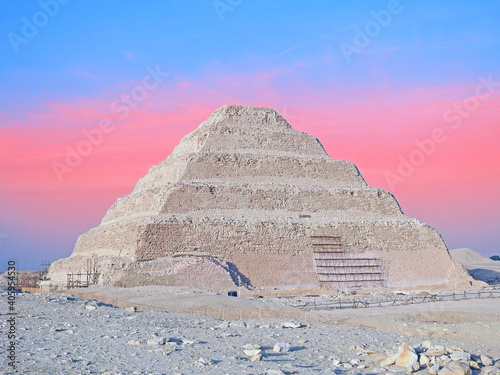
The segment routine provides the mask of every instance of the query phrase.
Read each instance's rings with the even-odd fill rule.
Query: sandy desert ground
[[[406,292],[390,291],[359,294],[310,291],[295,293],[287,290],[246,293],[246,297],[232,297],[190,288],[151,286],[128,288],[93,286],[59,293],[17,293],[16,298],[16,347],[17,373],[28,374],[305,374],[405,374],[411,372],[419,374],[500,374],[500,288],[493,286],[468,291],[468,297],[480,292],[481,297],[455,301],[449,297],[443,301],[380,307],[331,309],[324,308],[325,304],[337,304],[341,300],[347,308],[353,299],[363,300],[373,306],[381,300],[418,298],[449,295],[452,291],[416,291]],[[470,269],[478,264],[489,272],[495,272],[499,262],[489,262],[468,251],[461,251],[454,254]],[[0,295],[2,332],[9,330],[8,296],[4,278]],[[230,312],[241,311],[248,313],[247,317],[219,319],[204,315],[213,306]],[[5,353],[2,359],[2,373],[13,373]],[[250,312],[263,311],[274,318],[252,318]],[[456,290],[457,300],[464,292]],[[184,310],[196,313],[192,314],[177,313]]]
[[[402,343],[408,343],[414,350],[420,362],[417,373],[425,374],[434,372],[460,360],[477,369],[471,369],[473,374],[500,374],[500,343],[497,336],[500,331],[500,299],[437,302],[415,305],[321,312],[330,319],[318,321],[289,321],[281,319],[254,319],[230,321],[201,316],[168,312],[168,306],[197,306],[216,302],[225,306],[243,306],[247,308],[292,309],[272,299],[263,299],[230,297],[154,286],[137,290],[121,288],[96,288],[93,292],[144,303],[147,298],[151,305],[162,304],[167,311],[135,311],[104,304],[96,300],[60,293],[41,294],[21,293],[16,297],[18,342],[17,347],[18,371],[24,374],[353,374],[408,373],[408,368],[382,363],[386,358],[397,352]],[[9,374],[5,355],[2,359],[3,371]],[[2,315],[2,328],[8,327],[7,315]],[[5,291],[0,298],[3,307],[7,304]],[[277,344],[281,346],[281,351],[272,351]],[[429,355],[434,351],[441,355]]]

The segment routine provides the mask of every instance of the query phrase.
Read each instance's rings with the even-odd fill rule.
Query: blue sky
[[[15,54],[7,36],[10,32],[22,36],[23,16],[31,21],[42,8],[36,1],[4,2],[1,34],[7,37],[1,39],[1,76],[5,86],[1,98],[3,110],[8,110],[12,101],[25,97],[26,91],[31,93],[29,103],[53,95],[93,95],[108,90],[121,80],[134,78],[149,64],[161,64],[181,76],[195,78],[214,71],[256,71],[263,69],[296,69],[301,76],[319,86],[333,82],[344,85],[355,84],[383,84],[386,80],[397,81],[404,85],[416,86],[466,80],[484,72],[497,71],[500,51],[498,23],[495,16],[500,13],[500,4],[495,1],[476,2],[466,1],[399,1],[400,13],[392,15],[389,25],[383,28],[366,49],[367,59],[355,54],[350,64],[346,64],[339,43],[352,43],[358,26],[362,31],[374,12],[387,11],[389,1],[243,1],[223,13],[224,20],[220,19],[212,1],[151,1],[140,3],[129,1],[70,1],[59,9],[28,43],[19,45],[19,52]]]

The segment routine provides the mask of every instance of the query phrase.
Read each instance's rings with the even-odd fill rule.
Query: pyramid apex
[[[231,123],[236,125],[255,126],[264,125],[291,129],[290,124],[281,115],[278,111],[272,108],[238,105],[224,105],[213,112],[209,117],[208,122],[213,123]]]

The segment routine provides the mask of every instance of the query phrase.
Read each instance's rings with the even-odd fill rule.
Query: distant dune
[[[491,260],[491,259],[469,248],[461,248],[459,249],[451,250],[450,253],[451,257],[457,262],[463,265],[474,279],[483,281],[489,284],[500,284],[500,262]]]
[[[462,248],[458,249],[450,250],[450,254],[454,260],[462,264],[473,263],[490,263],[494,264],[496,262],[489,258],[469,248]]]

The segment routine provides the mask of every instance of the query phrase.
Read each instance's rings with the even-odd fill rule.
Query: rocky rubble
[[[468,375],[472,374],[472,370],[482,370],[480,374],[495,374],[500,373],[499,368],[492,367],[494,361],[490,357],[483,355],[474,355],[457,347],[446,347],[442,345],[435,345],[430,341],[424,341],[422,344],[410,347],[406,342],[401,345],[397,353],[389,355],[381,361],[380,366],[390,371],[397,370],[402,368],[411,373],[419,371],[421,369],[427,369],[429,374],[446,375]],[[399,368],[393,368],[394,365]]]
[[[117,308],[91,300],[63,294],[18,294],[16,299],[17,317],[17,356],[19,374],[104,374],[108,375],[153,374],[349,374],[408,373],[408,369],[423,374],[460,374],[487,375],[500,373],[498,357],[489,354],[498,350],[471,343],[461,343],[440,339],[422,342],[421,338],[399,334],[383,332],[368,328],[338,324],[314,324],[307,322],[290,322],[283,320],[261,320],[225,321],[201,316]],[[0,373],[6,373],[8,368],[5,356],[1,358]],[[7,316],[1,315],[2,332],[7,325]],[[6,306],[6,293],[0,295],[0,305]]]

